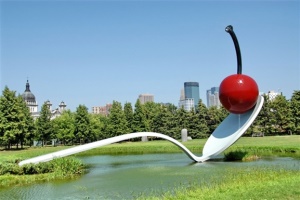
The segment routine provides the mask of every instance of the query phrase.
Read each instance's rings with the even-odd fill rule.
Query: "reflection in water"
[[[37,199],[83,199],[87,198],[92,199],[130,199],[137,197],[141,194],[159,194],[183,185],[188,185],[192,183],[198,183],[209,184],[213,177],[220,176],[229,169],[235,169],[235,168],[248,170],[260,167],[273,166],[280,169],[285,168],[292,169],[299,168],[300,161],[292,158],[271,158],[250,162],[224,162],[216,160],[202,163],[194,163],[183,153],[177,154],[148,154],[140,155],[98,156],[80,157],[83,161],[92,167],[87,174],[75,180],[55,181],[24,186],[0,189],[0,199],[28,199],[32,200]]]

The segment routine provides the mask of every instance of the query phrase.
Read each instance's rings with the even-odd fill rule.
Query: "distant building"
[[[185,98],[187,99],[181,100],[179,102],[179,108],[183,107],[185,109],[183,110],[190,111],[193,109],[195,110],[195,108],[194,99],[192,98],[188,99],[190,98]]]
[[[207,101],[207,107],[210,107],[215,106],[219,108],[221,105],[219,98],[219,87],[212,87],[209,91],[208,89],[206,93]]]
[[[185,99],[193,99],[194,103],[194,107],[196,108],[198,104],[200,98],[199,91],[199,83],[197,82],[185,82],[184,85],[184,91]]]
[[[280,95],[282,94],[274,91],[270,91],[267,93],[264,94],[267,95],[270,101],[274,100],[278,95]]]
[[[108,116],[110,113],[110,109],[111,111],[112,104],[107,104],[104,106],[96,106],[92,107],[92,114],[100,114],[104,116]]]
[[[183,107],[186,111],[191,111],[192,109],[196,109],[197,106],[200,99],[199,92],[199,83],[197,82],[185,82],[184,85],[184,89],[182,89],[178,106],[179,108]]]
[[[48,99],[45,103],[47,104],[48,108],[51,112],[51,118],[50,118],[51,120],[56,118],[57,117],[61,116],[62,113],[65,109],[66,105],[63,101],[60,103],[58,108],[52,110],[52,104]]]
[[[23,94],[22,93],[22,97],[26,104],[29,109],[30,112],[34,119],[38,118],[40,116],[40,112],[38,110],[38,105],[34,94],[31,92],[30,87],[29,81],[27,79],[26,88]],[[48,99],[46,102],[50,111],[51,111],[51,119],[53,119],[61,115],[62,113],[65,109],[67,105],[62,101],[59,106],[59,108],[52,110],[52,105],[50,101]]]
[[[29,81],[27,79],[26,88],[23,94],[22,93],[22,97],[26,104],[29,109],[30,112],[33,117],[33,118],[37,118],[39,115],[38,109],[38,105],[34,94],[31,92],[30,87]]]
[[[140,94],[139,96],[139,100],[141,104],[145,104],[147,102],[154,102],[154,95],[150,94]]]

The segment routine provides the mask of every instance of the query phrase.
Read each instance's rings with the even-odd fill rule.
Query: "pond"
[[[171,191],[180,186],[187,186],[192,183],[200,183],[209,184],[213,177],[224,174],[229,169],[243,169],[247,170],[256,169],[259,167],[273,166],[279,169],[299,169],[300,164],[300,160],[287,157],[268,157],[250,162],[224,162],[219,160],[209,161],[202,163],[195,163],[182,153],[174,154],[155,154],[133,155],[102,155],[96,156],[80,157],[85,163],[91,166],[89,172],[79,178],[70,180],[45,182],[26,186],[19,186],[0,189],[0,199],[28,199],[32,200],[37,199],[93,199],[132,199],[144,195],[150,195],[161,194],[167,191]]]

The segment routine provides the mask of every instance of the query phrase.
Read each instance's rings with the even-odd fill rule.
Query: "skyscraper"
[[[219,87],[212,87],[209,91],[208,89],[206,94],[207,100],[207,107],[215,106],[219,108],[221,105],[219,98]]]
[[[199,91],[199,83],[197,82],[185,82],[184,85],[184,91],[185,99],[193,99],[194,103],[194,108],[196,108],[198,104],[200,98]]]

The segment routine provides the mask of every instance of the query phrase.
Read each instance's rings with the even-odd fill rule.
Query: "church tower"
[[[23,100],[27,103],[26,104],[30,111],[30,113],[37,113],[38,111],[38,105],[35,98],[34,94],[30,91],[30,85],[28,80],[27,79],[26,88],[23,94],[22,95]]]
[[[61,114],[65,109],[67,105],[63,102],[65,101],[62,101],[59,106],[59,110]]]

